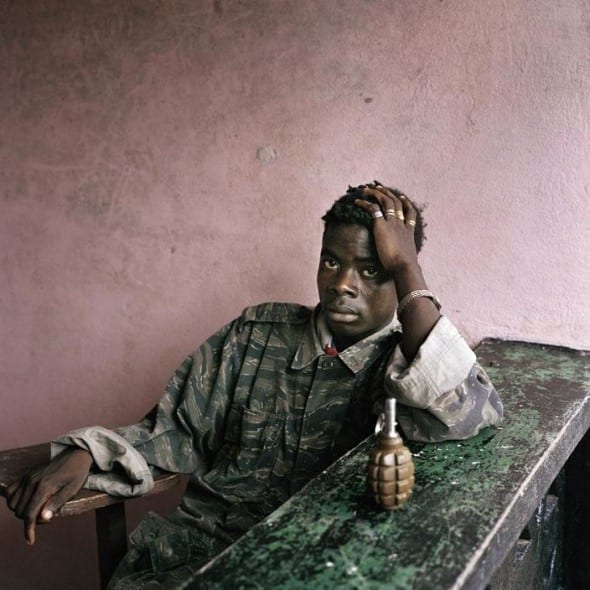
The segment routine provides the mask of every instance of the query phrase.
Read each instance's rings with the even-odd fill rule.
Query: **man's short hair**
[[[376,199],[366,196],[363,191],[364,187],[374,188],[375,184],[371,183],[366,185],[361,185],[354,187],[349,186],[346,194],[336,200],[331,207],[322,218],[325,223],[325,227],[338,224],[359,225],[371,230],[373,222],[373,219],[370,213],[355,204],[355,200],[360,199],[375,203]],[[416,225],[414,229],[414,239],[417,252],[421,252],[420,251],[426,238],[424,233],[425,223],[422,216],[422,209],[412,202],[416,212]],[[399,197],[403,192],[395,188],[385,187],[395,195]]]

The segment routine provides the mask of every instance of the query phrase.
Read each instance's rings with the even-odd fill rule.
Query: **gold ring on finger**
[[[396,210],[395,213],[395,217],[402,221],[404,221],[404,215],[402,211],[400,210]]]
[[[416,222],[417,221],[410,219],[406,221],[407,225],[412,226],[410,227],[414,227],[416,226]]]
[[[388,209],[386,210],[385,211],[385,217],[391,217],[396,216],[396,211],[393,209]]]

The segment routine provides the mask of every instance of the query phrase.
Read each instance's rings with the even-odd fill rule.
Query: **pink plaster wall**
[[[280,1],[21,0],[0,6],[0,390],[2,398],[0,449],[43,441],[73,427],[96,422],[111,426],[137,420],[155,401],[173,368],[203,339],[247,305],[269,299],[316,303],[314,273],[322,226],[318,218],[347,185],[377,178],[400,187],[426,207],[428,239],[422,261],[431,288],[439,294],[445,309],[473,345],[486,336],[523,339],[590,349],[588,163],[589,36],[590,14],[586,0],[515,0],[485,4],[466,0]],[[0,564],[3,588],[90,588],[95,583],[92,519],[69,519],[41,530],[39,544],[30,550],[20,539],[20,524],[1,509]]]

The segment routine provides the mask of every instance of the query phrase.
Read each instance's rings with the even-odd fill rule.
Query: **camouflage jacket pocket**
[[[257,478],[267,478],[272,471],[278,459],[284,430],[285,415],[266,412],[243,407],[231,409],[225,440],[225,450],[229,453],[236,468],[243,474],[251,474]]]
[[[174,523],[152,512],[151,511],[130,535],[131,547],[135,550],[137,557],[137,572],[146,567],[154,573],[160,573],[180,566],[189,562],[202,563],[206,562],[211,556],[206,543],[206,538]]]

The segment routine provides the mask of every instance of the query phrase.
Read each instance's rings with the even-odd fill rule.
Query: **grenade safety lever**
[[[395,428],[395,406],[396,400],[392,398],[385,398],[385,409],[377,428],[382,427],[377,432],[377,445],[370,455],[367,470],[369,487],[377,504],[387,510],[393,510],[398,508],[408,500],[412,493],[414,482],[414,465],[411,452],[403,443]]]

